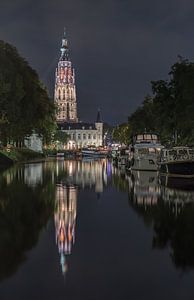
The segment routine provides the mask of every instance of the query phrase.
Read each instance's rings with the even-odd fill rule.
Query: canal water
[[[109,160],[53,160],[42,163],[27,164],[0,171],[0,300],[7,300],[40,299],[55,300],[95,300],[130,299],[134,300],[193,299],[194,295],[194,187],[192,181],[175,180],[171,178],[160,178],[156,172],[134,172],[128,175],[124,170],[115,168]]]

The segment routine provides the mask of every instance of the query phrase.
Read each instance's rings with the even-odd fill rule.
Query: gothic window
[[[59,88],[58,93],[58,99],[61,100],[61,90]]]
[[[63,89],[63,98],[65,101],[65,89]]]

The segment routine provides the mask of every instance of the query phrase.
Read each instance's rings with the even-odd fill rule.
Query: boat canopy
[[[145,134],[138,134],[134,136],[133,142],[136,143],[159,143],[159,139],[157,134],[147,133],[143,133]]]

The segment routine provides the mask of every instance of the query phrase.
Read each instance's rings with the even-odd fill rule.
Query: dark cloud
[[[20,52],[38,72],[41,78],[47,86],[53,96],[55,69],[59,55],[60,44],[64,25],[67,29],[70,43],[72,61],[76,70],[76,75],[79,116],[81,120],[92,120],[96,115],[97,107],[101,108],[104,120],[116,124],[127,120],[127,116],[142,102],[144,96],[150,92],[150,81],[167,77],[170,66],[176,61],[178,53],[193,61],[194,45],[193,38],[194,16],[194,2],[189,0],[166,0],[162,1],[152,0],[148,1],[140,0],[103,0],[99,1],[85,0],[40,0],[36,2],[31,0],[1,0],[0,7],[0,37],[16,46]]]

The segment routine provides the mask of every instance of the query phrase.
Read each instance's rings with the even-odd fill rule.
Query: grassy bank
[[[25,162],[38,159],[43,159],[44,157],[45,156],[41,153],[36,152],[26,148],[11,148],[9,149],[1,149],[0,152],[2,158],[5,157],[5,162],[5,163],[9,161],[6,158],[7,158],[14,163],[19,162]]]

